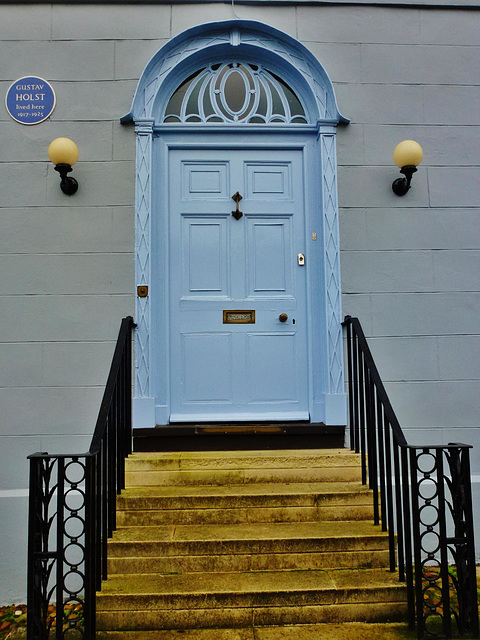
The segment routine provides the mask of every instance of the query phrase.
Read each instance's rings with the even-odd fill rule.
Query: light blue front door
[[[213,150],[171,149],[169,153],[170,345],[170,421],[300,420],[309,418],[308,403],[307,322],[306,305],[306,267],[301,261],[305,250],[305,228],[303,154],[301,150],[255,149],[234,148]],[[237,192],[242,196],[238,204],[232,198]]]

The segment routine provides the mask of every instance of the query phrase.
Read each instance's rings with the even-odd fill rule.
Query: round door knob
[[[281,313],[279,316],[279,318],[280,322],[284,323],[285,322],[288,320],[288,315],[285,313]]]

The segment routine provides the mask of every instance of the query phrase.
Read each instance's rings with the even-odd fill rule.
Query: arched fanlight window
[[[259,65],[247,63],[230,62],[211,64],[197,71],[185,80],[173,93],[167,105],[163,122],[168,123],[188,123],[194,122],[217,123],[258,123],[267,124],[274,123],[289,124],[294,123],[307,124],[305,109],[293,89],[275,74]]]

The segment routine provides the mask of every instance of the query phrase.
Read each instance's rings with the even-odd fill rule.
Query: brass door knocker
[[[236,210],[231,212],[233,213],[232,214],[236,220],[238,220],[243,216],[243,212],[239,210],[239,203],[242,198],[242,197],[238,191],[232,196],[232,198],[236,203]]]

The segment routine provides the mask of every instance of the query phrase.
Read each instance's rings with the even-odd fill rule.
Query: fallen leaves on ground
[[[27,606],[23,604],[18,605],[0,606],[0,640],[6,640],[14,636],[16,631],[27,626]],[[80,627],[83,622],[82,605],[80,603],[71,603],[64,606],[64,621],[78,620]],[[53,630],[56,625],[56,605],[49,605],[48,610],[47,625],[50,625]],[[68,626],[68,623],[63,626]]]

